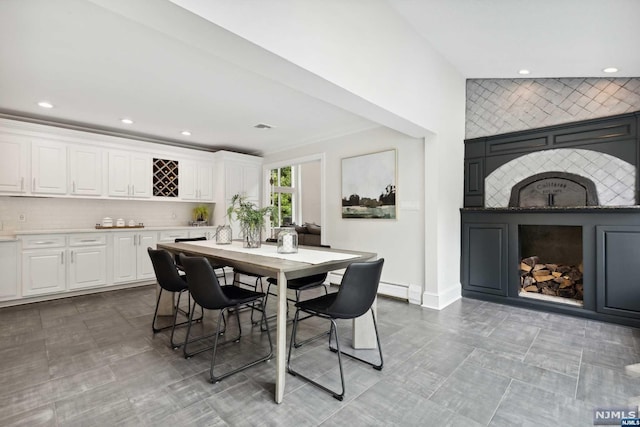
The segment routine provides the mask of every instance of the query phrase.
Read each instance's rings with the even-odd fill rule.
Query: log
[[[524,291],[529,292],[533,292],[537,293],[538,291],[538,287],[534,285],[529,285],[531,286],[524,287]]]
[[[562,273],[561,273],[557,271],[552,271],[552,273],[551,273],[554,277],[558,278],[562,276]]]
[[[539,282],[543,282],[550,281],[554,279],[554,276],[553,276],[549,274],[545,275],[535,276],[536,281]]]
[[[533,266],[533,272],[538,271],[546,268],[544,264],[537,264]]]
[[[549,271],[554,272],[558,269],[558,265],[556,264],[545,264],[546,269],[551,270]]]
[[[545,269],[542,269],[538,270],[534,270],[532,273],[533,276],[537,278],[543,276],[548,276],[550,275],[550,271]]]
[[[527,287],[535,284],[535,282],[536,282],[534,278],[530,276],[525,276],[522,281],[522,283],[523,287]]]
[[[520,266],[520,270],[527,273],[531,271],[532,269],[532,267],[527,264],[523,262],[521,262]]]
[[[526,264],[531,267],[539,263],[539,257],[535,256],[531,256],[533,257],[529,257],[522,259],[522,262]]]
[[[555,291],[547,287],[543,287],[541,290],[541,293],[552,296],[557,296]]]

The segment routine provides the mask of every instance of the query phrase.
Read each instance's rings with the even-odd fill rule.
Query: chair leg
[[[156,325],[158,309],[159,309],[159,304],[163,291],[162,287],[159,292],[152,322],[152,331],[155,333],[171,328],[170,342],[173,349],[179,348],[182,344],[176,343],[174,341],[174,336],[176,327],[185,325],[189,322],[186,320],[183,322],[177,323],[177,318],[178,312],[182,312],[188,320],[192,312],[191,311],[191,306],[189,302],[189,311],[185,313],[179,309],[180,300],[181,294],[186,291],[179,291],[176,304],[173,308],[173,320],[172,324],[164,327],[159,328]],[[198,321],[202,319],[202,314],[201,316],[198,320]],[[195,310],[195,303],[194,308]]]
[[[287,361],[287,369],[290,374],[294,376],[297,376],[330,394],[337,400],[342,401],[344,397],[345,388],[343,368],[341,358],[342,353],[339,349],[339,343],[337,327],[334,319],[331,319],[331,327],[330,332],[334,330],[338,351],[337,350],[340,373],[342,391],[338,393],[334,391],[294,370],[291,365],[291,355],[297,329],[297,325],[299,320],[299,309],[297,309],[295,314],[294,319]]]
[[[215,361],[217,350],[217,343],[218,337],[216,336],[213,351],[210,372],[210,382],[215,383],[227,377],[251,367],[259,363],[270,360],[273,354],[273,348],[272,341],[269,329],[266,323],[266,310],[262,310],[262,316],[267,329],[267,335],[269,342],[269,351],[266,355],[237,368],[219,375],[214,375]],[[238,316],[238,306],[234,310]],[[221,315],[225,311],[221,309]]]
[[[216,328],[216,332],[212,334],[202,336],[189,340],[190,334],[191,326],[193,322],[192,320],[193,314],[195,310],[192,310],[185,338],[185,342],[182,344],[183,348],[183,353],[185,360],[195,355],[206,351],[211,349],[215,346],[208,346],[197,350],[193,352],[188,352],[188,345],[195,342],[215,336],[215,339],[217,343],[218,335],[224,335],[225,331],[226,333],[227,323],[224,315],[224,311],[221,311]],[[240,338],[240,334],[231,341],[237,342]],[[225,325],[221,332],[220,328],[221,324]],[[239,316],[238,319],[239,322]]]
[[[331,333],[331,329],[328,331],[326,331],[313,336],[300,342],[294,340],[294,348],[298,348],[308,343]],[[299,303],[300,291],[296,290],[296,303]],[[310,315],[309,315],[298,319],[300,321],[314,316]],[[326,286],[325,288],[325,295],[326,293]]]
[[[377,346],[379,351],[380,363],[376,364],[355,356],[351,354],[342,352],[345,355],[351,358],[362,362],[367,364],[371,366],[375,369],[380,371],[383,367],[383,362],[384,364],[383,358],[378,331],[376,319],[372,309],[371,308],[372,320],[373,318],[374,329],[376,334]],[[331,351],[340,353],[339,344],[336,337],[337,348],[333,348],[329,345]]]

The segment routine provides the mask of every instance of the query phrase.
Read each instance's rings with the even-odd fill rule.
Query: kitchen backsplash
[[[143,222],[146,227],[181,226],[186,226],[192,218],[192,209],[200,203],[122,200],[104,200],[82,199],[49,198],[15,197],[0,196],[0,220],[2,224],[1,234],[9,234],[17,230],[62,229],[94,228],[96,224],[101,222],[103,217],[111,217],[114,221],[121,217],[127,222],[132,219],[138,223]],[[25,216],[24,221],[20,221],[21,214]]]

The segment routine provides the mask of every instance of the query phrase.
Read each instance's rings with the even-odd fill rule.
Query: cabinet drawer
[[[48,248],[63,247],[66,245],[66,240],[64,235],[33,235],[29,236],[21,236],[22,248],[25,249]]]
[[[69,246],[77,247],[80,246],[91,246],[106,245],[106,235],[104,234],[89,233],[85,234],[69,235]]]
[[[188,230],[171,230],[169,231],[164,231],[160,232],[159,237],[159,241],[162,242],[174,242],[176,238],[188,238],[189,234]]]

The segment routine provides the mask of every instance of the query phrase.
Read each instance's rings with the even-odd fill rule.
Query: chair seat
[[[293,279],[287,281],[287,288],[294,290],[304,290],[320,286],[323,284],[327,276],[326,273],[319,274]],[[278,282],[276,278],[268,278],[267,282],[276,286]]]
[[[346,313],[340,313],[330,310],[331,307],[335,301],[338,293],[329,293],[331,294],[324,295],[314,298],[296,303],[296,307],[304,311],[316,313],[335,318],[350,318],[354,317]]]
[[[229,300],[232,305],[242,304],[250,302],[255,300],[264,296],[264,293],[257,292],[235,286],[231,285],[227,285],[225,286],[221,286],[222,291]]]

